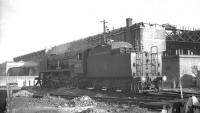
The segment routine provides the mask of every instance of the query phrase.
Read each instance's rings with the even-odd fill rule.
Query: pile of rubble
[[[84,91],[80,89],[73,89],[59,88],[59,89],[49,92],[44,93],[43,97],[39,98],[35,98],[34,91],[32,91],[22,90],[18,92],[13,94],[13,98],[11,102],[8,104],[10,109],[15,111],[15,113],[42,113],[48,113],[52,112],[59,113],[153,113],[155,112],[150,112],[146,109],[135,107],[120,106],[117,104],[110,104],[103,102],[98,102],[92,99],[91,97],[100,97],[104,96],[106,95],[100,94],[94,94],[89,91]],[[63,95],[62,94],[68,95],[69,94],[75,95],[73,96],[88,94],[86,95],[77,97],[71,100],[67,100],[58,96],[51,96],[49,95],[53,92],[59,94]],[[90,97],[90,96],[87,95],[93,95]]]
[[[50,96],[49,94],[45,95],[41,98],[32,98],[34,94],[30,92],[25,90],[22,90],[18,92],[13,94],[13,97],[30,97],[26,103],[30,105],[32,104],[36,105],[34,104],[40,104],[53,106],[58,107],[78,107],[91,106],[95,106],[97,105],[95,101],[93,100],[88,96],[83,96],[75,98],[71,100],[67,100],[58,96],[59,97]]]
[[[57,107],[66,106],[69,101],[63,98],[59,97],[56,97],[47,95],[45,96],[42,98],[40,98],[36,99],[43,103],[54,106],[55,107]]]
[[[33,95],[34,94],[26,90],[22,90],[20,91],[19,91],[13,94],[13,97],[32,97]]]
[[[91,106],[97,106],[97,103],[89,97],[87,96],[80,96],[82,97],[78,97],[73,99],[69,101],[69,106],[76,107],[74,106],[78,107]]]

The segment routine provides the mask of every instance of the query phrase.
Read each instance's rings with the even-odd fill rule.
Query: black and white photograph
[[[200,9],[200,0],[0,0],[0,113],[200,113]]]

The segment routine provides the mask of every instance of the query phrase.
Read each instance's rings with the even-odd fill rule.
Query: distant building
[[[44,49],[39,51],[38,51],[27,54],[13,58],[13,59],[15,62],[22,61],[29,61],[40,62],[43,58],[45,56],[46,50]]]

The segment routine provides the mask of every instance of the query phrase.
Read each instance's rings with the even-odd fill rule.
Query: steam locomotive
[[[109,45],[100,45],[94,48],[83,51],[75,52],[71,52],[59,55],[47,55],[41,64],[42,67],[46,67],[45,71],[40,71],[43,76],[43,87],[74,87],[92,89],[110,91],[116,91],[120,92],[124,91],[133,92],[143,92],[149,90],[159,91],[159,82],[163,79],[159,71],[160,65],[158,58],[158,53],[152,53],[134,51],[131,44],[124,42],[114,42]],[[138,58],[142,56],[142,59]],[[156,45],[154,48],[157,49]],[[145,68],[145,70],[141,68]]]
[[[151,90],[158,91],[159,89],[159,85],[163,78],[162,74],[162,57],[162,52],[165,51],[166,44],[165,43],[164,28],[158,25],[139,23],[132,25],[130,21],[132,20],[127,18],[127,26],[119,29],[114,30],[110,32],[93,36],[83,39],[54,47],[47,51],[44,58],[40,63],[40,74],[43,80],[43,87],[74,87],[91,89],[103,90],[108,91],[114,91],[123,92],[121,91],[142,92]]]
[[[36,74],[40,73],[42,81],[42,86],[47,87],[75,87],[93,89],[123,91],[131,91],[136,92],[152,90],[158,91],[160,86],[164,88],[179,87],[179,85],[182,75],[198,75],[198,70],[200,58],[200,43],[199,30],[191,29],[187,30],[183,27],[179,28],[169,24],[157,25],[159,24],[143,23],[143,22],[132,24],[132,18],[127,18],[125,27],[120,28],[109,31],[105,31],[104,33],[91,36],[75,41],[52,47],[52,48],[42,50],[24,55],[14,58],[14,62],[23,61],[33,61],[40,65],[35,67]],[[187,82],[182,83],[190,83],[192,84],[186,86],[198,86],[192,83],[193,78],[186,79]],[[166,79],[165,74],[167,77],[167,81],[161,85],[160,82]]]

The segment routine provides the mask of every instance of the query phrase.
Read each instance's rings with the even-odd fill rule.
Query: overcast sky
[[[82,38],[99,33],[100,33],[104,30],[100,21],[104,19],[108,22],[108,26],[111,30],[112,27],[117,28],[125,26],[125,19],[128,17],[132,18],[134,23],[137,22],[147,22],[156,23],[160,24],[169,23],[173,25],[179,25],[195,27],[200,27],[200,13],[199,0],[0,0],[0,63],[5,61],[10,60],[14,57],[28,53],[36,51],[52,46],[64,43]]]

